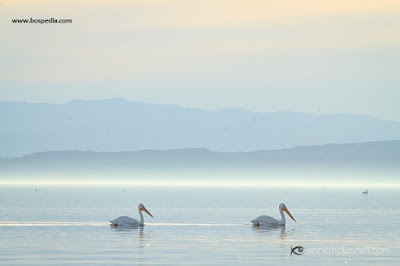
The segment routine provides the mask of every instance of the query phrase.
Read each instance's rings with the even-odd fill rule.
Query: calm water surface
[[[2,186],[0,190],[0,265],[11,265],[102,264],[106,265],[131,264],[210,264],[229,265],[234,264],[279,265],[400,265],[400,191],[393,189],[370,189],[369,195],[363,195],[359,189],[251,188],[140,187],[44,187],[18,187]],[[276,228],[254,228],[249,221],[261,214],[266,214],[279,218],[277,204],[284,201],[298,223],[294,222],[288,218],[286,227]],[[154,219],[144,214],[146,226],[142,228],[122,229],[109,228],[108,221],[122,215],[138,218],[137,205],[141,201],[153,215]],[[300,246],[304,247],[302,255],[291,254],[291,247]]]

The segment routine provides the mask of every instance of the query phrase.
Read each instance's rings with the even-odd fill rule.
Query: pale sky
[[[74,99],[100,99],[118,97],[133,101],[170,104],[207,109],[230,107],[243,108],[261,112],[290,111],[325,114],[332,113],[356,113],[389,120],[400,120],[400,1],[396,0],[262,0],[205,0],[201,1],[147,0],[136,1],[42,0],[0,0],[0,101],[19,101],[61,103]],[[73,19],[73,24],[12,24],[12,18],[53,18]]]

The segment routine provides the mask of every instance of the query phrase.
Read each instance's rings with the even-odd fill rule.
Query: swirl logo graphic
[[[292,254],[299,255],[303,255],[304,253],[304,247],[300,246],[296,246],[294,247],[290,246],[291,250],[290,256],[291,255],[292,257]]]

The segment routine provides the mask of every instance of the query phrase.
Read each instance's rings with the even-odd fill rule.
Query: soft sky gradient
[[[129,100],[171,104],[208,109],[239,107],[263,112],[287,110],[311,113],[359,113],[390,120],[400,120],[400,0],[287,0],[255,1],[248,0],[158,1],[144,0],[140,1],[36,0],[0,0],[0,101],[65,102],[74,99],[98,99],[121,97]],[[74,24],[11,24],[11,18],[71,18]]]

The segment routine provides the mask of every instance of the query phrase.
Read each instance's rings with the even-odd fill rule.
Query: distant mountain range
[[[365,116],[345,114],[317,115],[289,112],[260,113],[239,109],[223,109],[212,111],[174,106],[131,102],[121,99],[110,99],[98,101],[88,101],[76,100],[63,104],[52,104],[9,102],[0,102],[0,157],[13,157],[54,150],[73,150],[119,152],[123,151],[185,149],[203,148],[210,150],[191,150],[197,153],[210,153],[210,151],[233,152],[285,149],[298,146],[321,145],[332,143],[348,143],[393,140],[400,139],[400,122],[380,120]],[[285,152],[300,152],[301,148]],[[179,153],[184,151],[171,151],[171,153]],[[34,156],[46,156],[46,154],[38,154]],[[87,153],[76,153],[82,156]],[[218,152],[214,156],[221,156]],[[189,149],[184,153],[190,153]]]
[[[333,171],[337,173],[374,173],[382,177],[390,173],[395,173],[397,178],[400,171],[400,141],[384,141],[378,142],[351,144],[334,144],[318,146],[307,146],[281,150],[245,152],[215,152],[204,149],[161,150],[150,150],[127,152],[94,152],[72,151],[57,151],[43,152],[15,158],[0,158],[0,175],[9,176],[16,174],[20,176],[38,176],[53,173],[80,176],[87,174],[93,174],[97,175],[104,174],[111,177],[126,174],[132,176],[139,173],[184,173],[188,176],[200,173],[229,173],[230,175],[242,172],[248,175],[256,172],[261,173],[283,173],[290,174],[319,172],[325,175]]]

